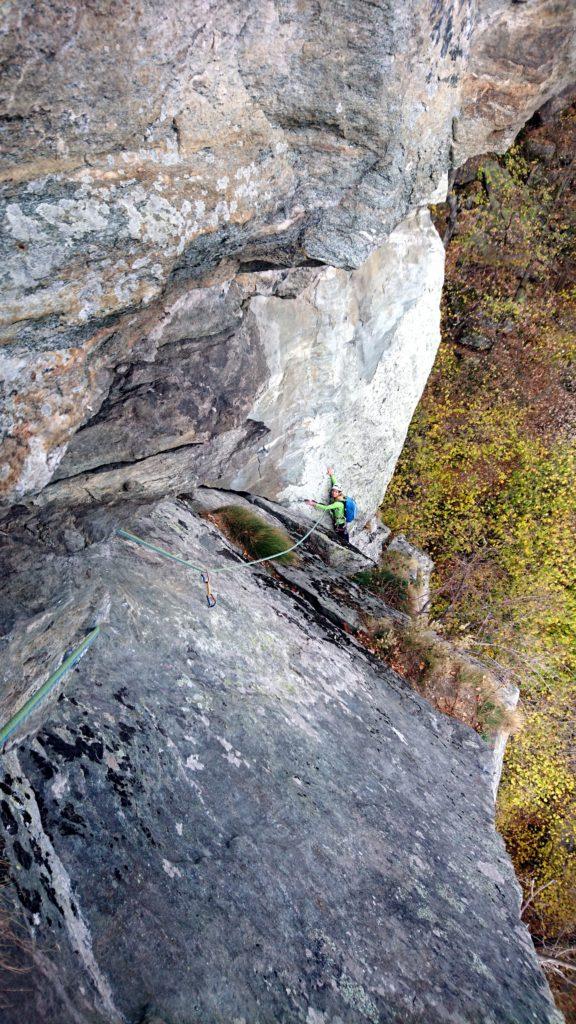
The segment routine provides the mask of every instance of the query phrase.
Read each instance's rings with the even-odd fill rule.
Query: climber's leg
[[[348,530],[346,525],[335,525],[335,531],[337,538],[341,544],[347,546],[350,544],[350,540]]]

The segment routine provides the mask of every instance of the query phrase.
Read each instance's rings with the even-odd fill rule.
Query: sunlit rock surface
[[[335,372],[319,372],[313,391],[328,403],[351,338],[341,322],[343,301],[330,293],[330,280],[369,306],[380,287],[377,252],[412,212],[444,193],[450,169],[473,152],[506,145],[527,117],[572,78],[572,3],[525,4],[435,0],[354,4],[340,0],[303,5],[295,0],[254,3],[177,0],[95,4],[25,0],[3,4],[2,311],[3,457],[0,480],[5,502],[19,501],[47,486],[78,429],[110,419],[111,435],[130,433],[135,453],[119,442],[112,456],[122,463],[179,449],[176,458],[154,463],[151,474],[168,489],[178,480],[217,479],[236,449],[239,472],[254,461],[263,439],[249,418],[253,408],[269,410],[275,375],[251,332],[251,322],[271,324],[265,355],[269,355],[275,332],[286,338],[285,311],[275,318],[275,302],[257,301],[230,357],[221,333],[210,346],[199,322],[180,338],[181,380],[167,365],[157,339],[178,302],[195,304],[196,292],[233,282],[228,332],[239,326],[242,277],[271,265],[289,269],[321,262],[339,273],[321,277],[320,332],[335,320]],[[437,334],[437,315],[418,325],[419,347],[400,357],[395,375],[376,368],[377,354],[386,350],[391,313],[369,323],[360,342],[375,382],[366,402],[371,419],[390,419],[371,487],[366,481],[365,421],[336,403],[332,417],[348,436],[340,454],[368,514],[399,452],[416,393],[425,379]],[[308,432],[302,466],[295,469],[293,410],[284,424],[279,410],[271,429],[267,479],[260,487],[271,497],[312,486],[337,429],[324,421]],[[161,384],[180,395],[180,413],[168,425],[149,410],[151,385],[162,404]],[[418,225],[411,245],[425,282],[438,271],[438,256],[425,252]],[[295,338],[308,334],[310,297],[307,293],[293,308]],[[400,310],[404,301],[404,278],[393,273],[383,305]],[[207,369],[191,392],[187,371],[199,357]],[[382,403],[383,383],[407,400]],[[113,487],[130,486],[131,472],[117,475]],[[181,447],[191,444],[204,446],[188,460]],[[68,468],[86,461],[82,440],[78,461],[71,452]],[[135,432],[129,418],[135,402],[141,419]],[[229,396],[232,365],[236,368],[236,392]],[[269,286],[266,280],[250,285],[260,295]],[[312,404],[300,390],[297,410]],[[216,410],[207,429],[204,405]],[[127,404],[122,399],[133,383],[136,393]],[[124,429],[116,421],[127,411]],[[359,267],[353,280],[343,274]]]
[[[360,269],[351,272],[327,267],[244,273],[208,288],[186,289],[165,306],[164,318],[148,335],[155,359],[121,367],[98,416],[76,434],[56,472],[55,481],[36,499],[41,506],[108,500],[124,488],[132,497],[160,495],[170,487],[184,492],[197,482],[210,482],[294,501],[326,494],[326,460],[340,468],[346,489],[358,497],[361,521],[377,506],[391,474],[413,411],[433,361],[439,339],[439,304],[443,273],[444,250],[425,210],[408,218]]]
[[[527,932],[519,919],[520,892],[501,839],[494,829],[490,751],[474,732],[435,711],[398,677],[358,647],[341,625],[368,610],[377,615],[379,602],[309,554],[278,576],[240,564],[215,529],[180,502],[164,502],[151,509],[77,515],[73,528],[89,547],[70,556],[56,534],[23,530],[11,552],[19,567],[3,617],[13,616],[2,671],[30,687],[97,620],[102,634],[56,696],[47,699],[3,758],[1,809],[13,886],[35,937],[33,968],[1,1017],[5,1024],[138,1024],[153,1006],[162,1020],[214,1024],[236,1021],[377,1024],[560,1024]],[[198,575],[110,535],[117,523],[200,565],[234,570],[212,577],[219,603],[209,611]]]

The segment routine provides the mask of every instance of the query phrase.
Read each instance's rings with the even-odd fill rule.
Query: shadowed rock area
[[[17,892],[36,936],[34,966],[5,1022],[138,1022],[150,1005],[168,1022],[268,1021],[540,1024],[559,1021],[519,914],[519,889],[493,820],[489,749],[473,731],[437,713],[401,680],[362,650],[334,621],[330,593],[339,595],[339,606],[361,604],[361,591],[311,553],[281,575],[244,566],[212,525],[192,514],[185,503],[167,501],[145,510],[126,512],[126,528],[196,563],[234,570],[212,578],[219,604],[209,611],[198,575],[111,535],[72,557],[21,537],[17,559],[22,569],[11,595],[17,615],[4,672],[25,661],[28,683],[98,619],[103,632],[55,699],[51,698],[27,725],[32,734],[4,756],[1,807]],[[109,532],[117,520],[104,514],[76,526],[83,535]]]

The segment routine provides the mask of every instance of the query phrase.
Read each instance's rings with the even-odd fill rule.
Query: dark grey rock
[[[458,344],[479,352],[488,351],[494,346],[494,339],[477,332],[472,332],[470,333],[466,333],[458,338]]]
[[[556,146],[552,141],[546,140],[539,140],[536,138],[530,138],[525,143],[524,148],[526,153],[529,158],[545,163],[549,163],[554,157],[556,150]]]
[[[490,753],[478,735],[436,712],[398,677],[371,658],[322,609],[323,590],[339,587],[341,605],[355,586],[306,552],[292,575],[246,568],[210,525],[191,514],[183,502],[165,502],[146,511],[108,510],[113,521],[197,564],[235,570],[212,578],[219,604],[209,611],[197,574],[116,537],[64,558],[31,544],[8,549],[5,563],[21,566],[9,589],[18,612],[3,653],[2,717],[100,614],[102,634],[64,683],[60,699],[49,698],[4,754],[1,804],[12,889],[35,935],[35,967],[3,1017],[4,1024],[139,1024],[146,1009],[170,1023],[229,1024],[233,1021],[377,1024],[556,1024],[560,1021],[519,913],[520,892],[501,839],[494,829]]]
[[[576,82],[573,81],[543,104],[537,111],[534,118],[537,123],[544,124],[555,118],[558,114],[569,106],[576,100]]]
[[[152,1009],[151,1010],[147,1010],[141,1020],[141,1024],[171,1024],[164,1017],[160,1016]]]
[[[86,540],[80,531],[73,527],[68,527],[63,530],[63,540],[66,550],[70,553],[78,552],[86,546]]]

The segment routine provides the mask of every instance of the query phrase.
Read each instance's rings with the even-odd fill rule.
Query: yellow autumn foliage
[[[449,637],[462,639],[480,656],[487,655],[513,670],[521,687],[526,726],[509,741],[498,805],[498,823],[522,881],[540,890],[531,907],[530,925],[543,939],[576,931],[576,740],[573,723],[576,710],[576,452],[574,418],[576,367],[576,287],[555,287],[562,265],[574,255],[576,226],[573,202],[564,194],[563,206],[546,176],[534,174],[519,146],[504,159],[481,170],[460,218],[459,233],[449,247],[441,348],[381,510],[384,522],[430,553],[436,562],[432,616]],[[455,345],[469,321],[487,331],[494,350],[477,353]]]

